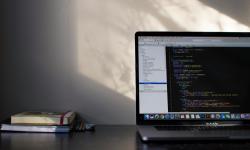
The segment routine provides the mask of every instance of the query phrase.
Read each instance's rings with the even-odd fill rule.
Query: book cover
[[[21,125],[13,124],[15,125],[11,124],[1,124],[1,131],[16,132],[37,132],[54,133],[66,133],[70,132],[71,128],[70,126],[49,126],[33,125]]]

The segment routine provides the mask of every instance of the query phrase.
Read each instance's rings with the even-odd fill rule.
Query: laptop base
[[[157,129],[153,126],[139,125],[137,127],[142,140],[143,141],[173,141],[188,140],[186,141],[195,140],[200,140],[198,141],[205,140],[249,140],[250,138],[250,130],[227,130],[229,131],[223,130],[216,130],[218,131],[210,130],[206,130],[202,131],[198,130],[159,130]]]

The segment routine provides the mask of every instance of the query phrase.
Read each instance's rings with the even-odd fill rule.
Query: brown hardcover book
[[[42,125],[67,125],[71,124],[74,120],[76,115],[75,112],[69,111],[67,112],[62,113],[56,112],[24,112],[11,116],[11,124],[25,124]]]

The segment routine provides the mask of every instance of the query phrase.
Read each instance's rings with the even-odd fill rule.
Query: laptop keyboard
[[[250,126],[156,126],[154,127],[158,130],[169,130],[167,131],[172,130],[194,130],[205,131],[209,131],[220,130],[218,131],[225,130],[229,130],[227,131],[236,130],[250,130]]]

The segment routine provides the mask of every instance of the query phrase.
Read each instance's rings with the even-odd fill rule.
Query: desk
[[[250,142],[215,142],[194,142],[190,143],[176,142],[147,143],[143,143],[139,138],[137,134],[135,126],[97,126],[95,132],[72,133],[68,134],[56,134],[40,133],[42,134],[34,133],[0,133],[0,150],[100,150],[133,150],[137,149],[148,150],[161,150],[165,149],[172,150],[187,149],[194,150],[198,149],[207,150],[223,149],[248,150],[250,149]]]

